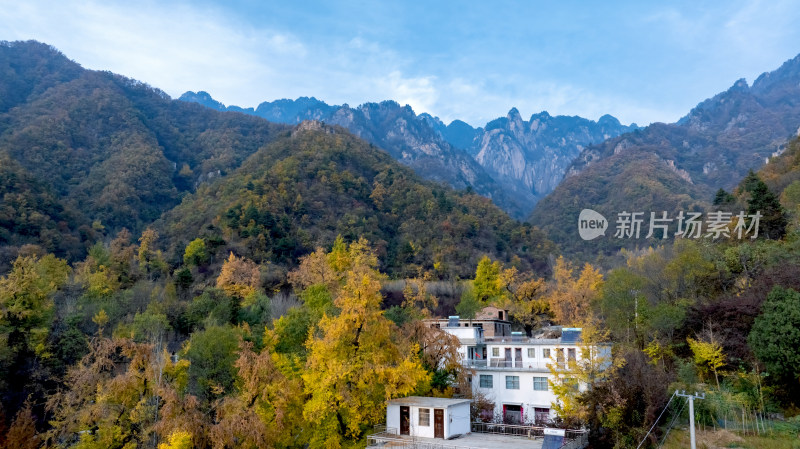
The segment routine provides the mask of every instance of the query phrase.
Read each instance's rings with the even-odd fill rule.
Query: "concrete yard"
[[[457,438],[448,440],[418,437],[414,438],[394,435],[389,439],[376,442],[367,447],[374,448],[399,448],[444,449],[466,448],[477,449],[542,449],[542,438],[530,439],[524,437],[493,434],[471,433]]]

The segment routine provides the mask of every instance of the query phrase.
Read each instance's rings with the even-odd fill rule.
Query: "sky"
[[[729,88],[740,77],[751,83],[761,73],[774,70],[800,52],[800,8],[794,0],[744,1],[543,1],[448,1],[427,2],[229,0],[225,1],[80,1],[0,0],[0,40],[37,40],[52,45],[87,69],[112,71],[150,84],[176,98],[186,91],[205,91],[223,104],[254,108],[261,102],[311,95],[330,104],[359,104],[390,99],[441,118],[446,124],[457,118],[478,127],[516,107],[524,117],[546,110],[552,115],[578,115],[595,120],[608,113],[627,123],[675,122],[699,102]]]

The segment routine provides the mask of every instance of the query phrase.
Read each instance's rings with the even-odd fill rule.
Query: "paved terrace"
[[[403,435],[397,435],[397,429],[376,426],[376,433],[368,436],[368,448],[377,448],[437,449],[539,449],[543,448],[545,428],[536,426],[522,425],[496,424],[473,422],[471,433],[447,440]],[[579,449],[585,447],[587,443],[587,435],[585,431],[567,430],[566,440],[563,444],[562,449]]]
[[[447,440],[429,438],[402,436],[394,435],[390,437],[382,437],[374,440],[370,438],[368,448],[384,448],[442,449],[495,449],[499,448],[508,449],[542,449],[542,438],[530,439],[524,437],[494,434],[471,433]]]

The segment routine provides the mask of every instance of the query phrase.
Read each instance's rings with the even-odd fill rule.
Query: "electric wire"
[[[674,416],[667,429],[658,447],[658,449],[660,449],[664,444],[671,429],[674,425],[676,421],[680,416],[683,410],[688,402],[688,397],[686,401],[686,402],[683,403],[678,411]]]
[[[639,444],[636,449],[639,449],[649,435],[655,427],[671,403],[671,402],[674,398],[677,392],[677,389],[670,398],[667,404],[664,408],[659,416],[653,424],[647,433],[644,437]]]

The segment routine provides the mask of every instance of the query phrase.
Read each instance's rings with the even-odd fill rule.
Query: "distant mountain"
[[[348,105],[332,106],[314,98],[302,97],[295,100],[278,100],[259,104],[257,108],[224,107],[207,93],[185,92],[179,100],[199,103],[217,110],[236,111],[258,116],[277,123],[297,124],[305,120],[316,120],[345,127],[356,135],[385,150],[402,163],[412,168],[426,179],[445,183],[457,189],[471,188],[478,193],[491,199],[509,213],[519,219],[524,218],[531,207],[522,200],[508,194],[501,184],[497,183],[475,160],[454,147],[430,127],[424,117],[416,115],[408,105],[404,107],[393,101],[386,101],[379,103],[366,103],[354,109]]]
[[[579,117],[559,116],[553,117],[544,112],[531,116],[530,121],[524,121],[515,107],[504,117],[490,122],[474,141],[470,151],[475,155],[475,159],[496,179],[502,179],[513,191],[533,195],[536,201],[548,194],[561,182],[568,167],[585,146],[602,142],[608,139],[636,129],[637,125],[624,126],[615,118],[609,115],[602,116],[597,122]]]
[[[739,80],[728,90],[702,102],[675,124],[657,123],[585,148],[569,167],[567,177],[553,192],[538,204],[531,217],[531,221],[554,233],[553,237],[566,251],[592,246],[579,240],[577,232],[577,213],[584,208],[597,209],[608,203],[628,210],[655,211],[675,210],[693,204],[698,207],[711,201],[718,188],[733,189],[750,169],[760,168],[769,157],[780,154],[788,138],[796,133],[800,124],[800,56],[786,62],[776,71],[760,75],[751,88],[744,80]],[[652,167],[660,176],[644,183],[637,183],[636,178],[630,178],[633,166],[640,166],[644,160],[649,160]],[[618,242],[610,246],[610,250],[624,244],[631,245],[637,242]],[[669,193],[665,203],[660,191]]]
[[[563,177],[567,167],[583,147],[637,128],[636,125],[624,126],[611,116],[604,116],[597,122],[577,117],[551,116],[545,112],[532,117],[529,122],[522,121],[517,110],[513,108],[508,117],[492,121],[484,128],[475,128],[458,119],[446,125],[438,118],[425,113],[417,115],[409,106],[402,107],[395,102],[367,103],[356,108],[347,105],[331,106],[312,97],[261,103],[257,108],[226,107],[203,91],[183,93],[181,100],[199,103],[218,110],[239,111],[282,123],[297,124],[304,120],[319,120],[345,127],[355,134],[380,147],[427,179],[444,182],[456,188],[472,187],[475,191],[490,198],[512,215],[525,218],[538,200],[553,189]]]

